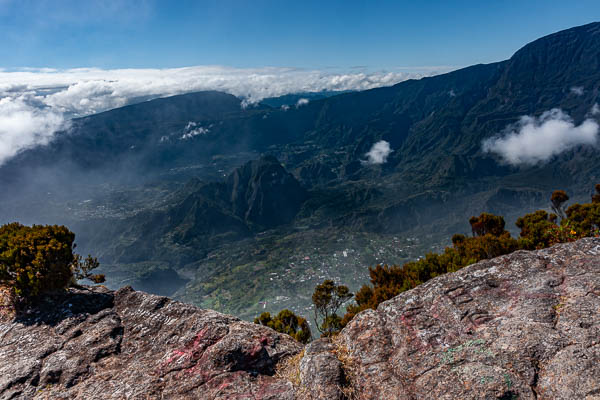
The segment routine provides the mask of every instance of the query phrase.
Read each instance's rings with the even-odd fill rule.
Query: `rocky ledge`
[[[318,339],[304,348],[289,337],[239,319],[125,288],[115,292],[101,288],[73,289],[66,293],[47,297],[35,310],[0,322],[0,398],[105,399],[317,399],[600,399],[600,239],[587,239],[534,252],[522,251],[472,265],[458,272],[441,276],[359,315],[334,340]]]

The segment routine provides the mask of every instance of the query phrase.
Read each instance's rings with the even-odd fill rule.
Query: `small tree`
[[[569,200],[569,197],[564,190],[557,190],[552,193],[551,198],[551,205],[552,209],[555,213],[557,215],[562,219],[566,217],[564,209],[564,203]]]
[[[317,322],[317,328],[323,336],[330,336],[335,333],[342,329],[342,319],[337,314],[338,309],[346,302],[354,296],[349,290],[347,286],[341,285],[335,285],[334,281],[330,280],[325,280],[324,282],[316,286],[315,290],[312,296],[312,300],[315,308],[315,319]],[[318,320],[322,321],[320,326]]]
[[[592,195],[592,203],[600,203],[600,184],[596,184],[595,187],[595,194]]]
[[[312,335],[307,320],[294,314],[294,313],[286,308],[278,313],[278,315],[272,318],[269,312],[264,312],[258,317],[254,319],[254,323],[263,325],[271,328],[278,332],[288,334],[301,343],[308,343],[312,337]]]
[[[72,264],[73,277],[76,281],[79,280],[88,279],[97,284],[105,282],[105,274],[93,274],[92,271],[93,270],[100,266],[97,258],[88,255],[85,260],[78,254],[74,254],[74,260]],[[73,244],[73,248],[77,247]]]

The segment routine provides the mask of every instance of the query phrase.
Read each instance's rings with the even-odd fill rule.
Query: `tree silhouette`
[[[325,280],[324,282],[316,286],[312,298],[315,309],[315,319],[317,322],[317,328],[323,336],[330,336],[341,329],[341,325],[342,319],[337,314],[338,309],[346,302],[354,296],[349,290],[347,286],[341,285],[335,285],[334,281],[330,280]],[[319,320],[323,321],[319,324]]]
[[[564,190],[557,190],[552,193],[551,198],[551,206],[556,215],[557,215],[562,219],[566,218],[565,212],[563,206],[565,202],[569,200],[569,197]]]

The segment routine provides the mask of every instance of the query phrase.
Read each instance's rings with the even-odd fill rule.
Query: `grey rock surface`
[[[441,276],[359,315],[334,340],[318,339],[306,346],[302,357],[288,374],[277,374],[281,361],[300,352],[303,347],[286,335],[229,316],[125,288],[115,292],[102,288],[72,289],[67,293],[48,296],[37,308],[13,317],[0,314],[0,399],[388,399],[600,399],[600,239],[587,239],[534,252],[523,251],[474,264],[457,272]]]
[[[457,272],[438,277],[379,306],[377,310],[368,310],[357,315],[343,331],[340,340],[349,352],[356,375],[353,383],[361,399],[588,399],[600,399],[600,240],[591,238],[534,252],[521,251],[472,265]]]
[[[345,382],[345,378],[342,364],[336,356],[336,346],[326,338],[322,338],[309,343],[306,347],[299,366],[300,378],[300,386],[298,395],[310,399],[325,399],[340,400],[345,397],[341,389]]]
[[[273,377],[277,363],[284,357],[298,353],[302,346],[288,336],[279,334],[269,329],[209,310],[205,310],[127,288],[114,292],[98,288],[87,290],[72,290],[66,294],[49,297],[39,308],[12,321],[0,323],[0,399],[155,399],[178,398],[219,399],[293,399],[292,384]]]

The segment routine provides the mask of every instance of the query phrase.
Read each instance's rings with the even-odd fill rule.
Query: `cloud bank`
[[[371,147],[370,151],[365,154],[366,158],[367,158],[364,162],[365,164],[369,164],[373,165],[386,163],[389,155],[392,151],[390,147],[390,143],[384,140],[382,140],[377,142]]]
[[[505,134],[484,140],[482,144],[483,151],[497,153],[505,163],[512,165],[518,165],[522,164],[531,165],[546,161],[552,157],[579,145],[596,145],[598,141],[598,135],[599,125],[594,119],[586,119],[581,125],[576,126],[570,116],[559,109],[553,109],[542,114],[539,118],[528,116],[523,116],[518,123],[509,127]]]
[[[40,109],[27,103],[24,99],[18,97],[16,98],[5,97],[0,99],[0,165],[10,158],[14,156],[20,151],[39,145],[45,145],[50,141],[55,131],[66,126],[64,118],[61,114],[45,109]]]
[[[292,93],[325,91],[362,90],[391,85],[407,79],[418,78],[450,70],[447,66],[438,69],[426,68],[412,72],[341,72],[269,67],[265,68],[243,69],[218,66],[197,66],[184,68],[160,69],[115,69],[111,70],[84,68],[63,70],[49,69],[22,69],[14,71],[0,70],[0,165],[20,151],[36,145],[49,143],[56,131],[64,126],[64,121],[71,118],[93,114],[139,101],[197,91],[214,90],[225,92],[244,99],[243,106],[259,103],[263,98],[280,96]]]
[[[266,67],[267,68],[245,69],[216,66],[198,66],[194,67],[165,69],[120,69],[108,70],[88,68],[63,70],[45,69],[25,69],[17,71],[0,71],[0,98],[17,94],[31,96],[57,111],[72,116],[83,116],[122,106],[134,101],[204,90],[218,90],[243,98],[250,104],[256,103],[265,98],[281,96],[289,93],[346,90],[362,90],[392,85],[403,80],[433,75],[440,72],[445,72],[450,69],[442,67],[438,70],[425,69],[414,72],[363,72],[341,73],[325,71]]]

